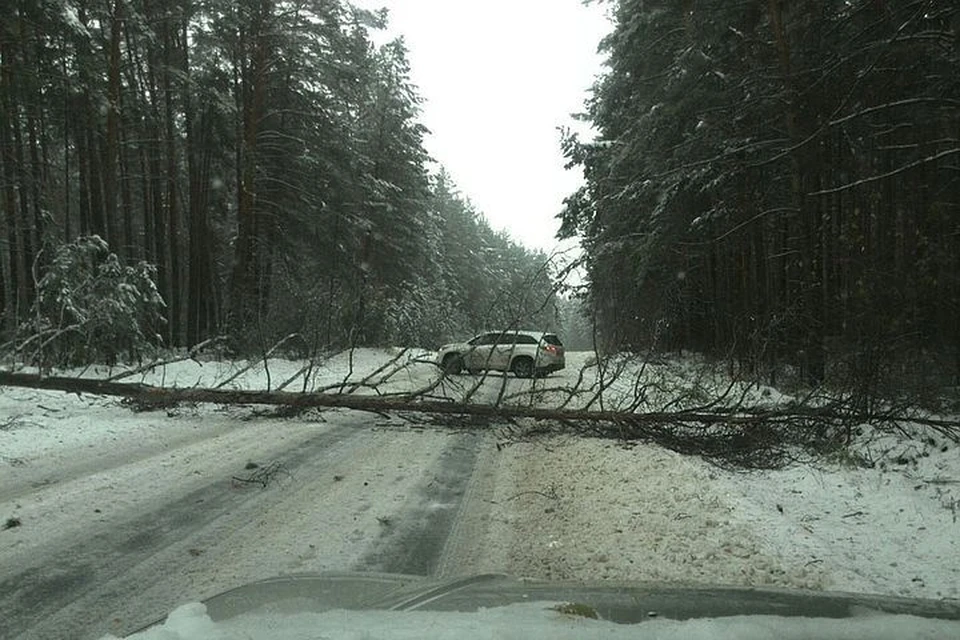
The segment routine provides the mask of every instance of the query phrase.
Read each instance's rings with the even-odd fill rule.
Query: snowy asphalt
[[[269,462],[278,470],[267,488],[218,477],[183,494],[181,484],[172,482],[166,494],[155,496],[135,516],[100,527],[97,521],[102,509],[89,504],[90,525],[68,543],[39,548],[11,574],[5,568],[0,578],[0,609],[5,613],[0,639],[96,638],[106,633],[123,634],[163,615],[183,601],[207,597],[243,582],[281,572],[359,569],[430,575],[436,568],[484,437],[468,433],[443,434],[395,425],[377,427],[370,416],[345,416],[319,428],[317,435],[274,454]],[[272,550],[299,559],[300,566],[279,565],[261,545],[278,547]],[[240,451],[234,466],[236,477],[254,477],[255,470],[244,469],[248,451]],[[413,441],[415,446],[405,448],[402,464],[395,463],[399,440]],[[242,555],[240,565],[252,565],[262,558],[263,575],[250,566],[237,567],[237,555]],[[60,476],[57,483],[69,483],[71,478]]]

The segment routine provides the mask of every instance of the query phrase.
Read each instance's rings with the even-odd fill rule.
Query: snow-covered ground
[[[733,473],[652,445],[625,447],[612,441],[554,436],[500,446],[496,427],[484,427],[474,470],[436,572],[442,574],[497,572],[533,578],[781,586],[951,599],[960,599],[960,555],[957,514],[960,491],[960,448],[935,436],[926,440],[861,436],[858,452],[874,467],[853,464],[856,458],[777,471]],[[354,468],[340,469],[333,449],[325,473],[337,481],[321,489],[302,486],[304,476],[284,486],[280,476],[274,521],[239,531],[217,549],[197,550],[198,593],[286,572],[353,568],[404,499],[424,484],[451,441],[442,429],[410,429],[410,424],[346,412],[320,413],[277,422],[248,407],[181,406],[150,412],[135,413],[116,399],[0,387],[0,581],[92,531],[106,530],[147,508],[238,473],[237,460],[266,461],[346,425],[384,423],[367,439],[340,445]],[[426,352],[364,349],[330,358],[308,372],[303,363],[278,359],[255,363],[183,361],[130,377],[124,381],[166,385],[261,389],[354,389],[360,393],[394,393],[430,387],[438,375]],[[654,408],[679,389],[693,402],[725,384],[701,377],[694,361],[664,361],[646,366],[640,385],[624,376],[604,389],[603,402],[596,400],[596,369],[589,354],[570,354],[567,369],[544,380],[522,381],[509,376],[455,377],[429,393],[487,403],[501,396],[520,404],[558,404],[566,395],[558,389],[576,384],[585,365],[580,395],[567,406]],[[742,388],[756,401],[778,402],[783,398],[776,390]],[[107,378],[119,371],[89,367],[81,375]],[[365,490],[363,506],[336,507]],[[334,532],[306,542],[302,531]],[[638,371],[642,365],[630,362],[623,370]],[[323,502],[322,514],[309,508]]]
[[[570,438],[557,438],[508,446],[489,519],[489,545],[505,545],[505,554],[491,554],[492,564],[479,563],[475,568],[549,579],[590,579],[796,587],[933,598],[960,598],[960,555],[958,527],[948,493],[956,497],[956,486],[926,484],[921,478],[960,479],[956,447],[925,459],[907,473],[900,469],[812,468],[800,466],[778,471],[738,473],[713,468],[703,462],[652,446],[623,447],[610,441]]]
[[[814,466],[800,465],[777,471],[764,471],[743,476],[717,473],[718,486],[723,492],[726,503],[748,521],[763,548],[795,565],[817,567],[824,573],[824,588],[917,597],[960,599],[960,524],[957,511],[960,506],[960,447],[939,437],[907,442],[898,437],[885,436],[871,439],[862,436],[857,449],[874,461],[873,469],[845,461]]]

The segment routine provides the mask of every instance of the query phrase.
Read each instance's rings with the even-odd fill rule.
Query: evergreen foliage
[[[937,2],[813,1],[684,2],[621,0],[612,4],[615,26],[603,44],[609,68],[595,86],[586,115],[600,134],[595,141],[568,135],[564,143],[569,162],[584,169],[587,184],[565,201],[562,234],[584,238],[591,307],[605,341],[616,347],[654,344],[667,348],[686,347],[731,357],[750,370],[775,371],[786,363],[800,368],[806,383],[820,383],[835,369],[873,371],[881,360],[894,371],[922,372],[932,363],[960,375],[960,139],[960,6]]]
[[[118,273],[131,267],[156,284],[164,322],[152,325],[168,346],[192,345],[227,333],[238,352],[251,352],[295,332],[311,350],[393,342],[428,346],[484,323],[538,322],[553,289],[541,256],[496,233],[466,204],[445,175],[431,177],[417,90],[410,80],[406,49],[401,39],[376,45],[372,33],[385,26],[386,14],[360,10],[344,0],[170,0],[60,0],[13,3],[0,26],[0,310],[6,334],[38,324],[24,315],[37,304],[45,314],[58,266],[48,258],[100,239]],[[537,282],[539,299],[514,289]]]
[[[119,259],[99,236],[85,236],[58,248],[42,278],[38,282],[36,299],[28,321],[20,327],[21,334],[32,338],[32,344],[24,343],[21,353],[32,364],[43,366],[67,366],[98,362],[114,363],[121,357],[130,359],[148,355],[161,343],[157,330],[162,322],[163,301],[154,283],[155,269],[145,262],[127,266],[121,265]]]

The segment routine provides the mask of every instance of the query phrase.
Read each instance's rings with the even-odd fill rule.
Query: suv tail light
[[[551,344],[542,345],[543,350],[553,355],[559,355],[563,352],[561,348]]]

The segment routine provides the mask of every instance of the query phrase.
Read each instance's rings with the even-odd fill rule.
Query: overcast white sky
[[[391,35],[403,35],[409,52],[413,80],[424,99],[422,122],[433,132],[424,142],[431,156],[448,169],[460,189],[486,217],[495,229],[506,229],[517,240],[532,248],[553,249],[563,198],[580,186],[580,171],[564,171],[557,126],[574,124],[568,115],[581,110],[587,91],[601,68],[601,57],[595,52],[600,39],[610,29],[599,4],[584,6],[580,0],[355,0],[357,5],[369,8],[387,7],[390,11]]]

